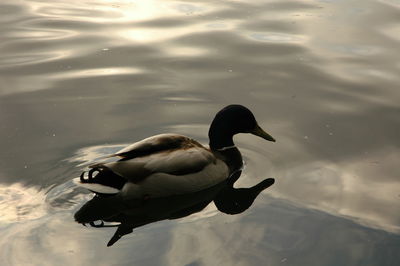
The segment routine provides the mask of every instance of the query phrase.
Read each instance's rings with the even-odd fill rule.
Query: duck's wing
[[[188,147],[190,148],[183,149],[167,150],[143,156],[130,159],[125,159],[115,162],[107,163],[102,166],[134,183],[137,183],[149,176],[156,173],[163,173],[178,176],[183,176],[199,172],[209,165],[215,164],[216,159],[212,153],[203,147]]]
[[[91,170],[87,172],[82,173],[81,177],[74,180],[75,183],[95,192],[105,194],[114,194],[121,190],[128,181],[133,185],[144,186],[146,190],[152,190],[154,187],[159,188],[164,187],[161,194],[169,195],[168,190],[174,190],[170,194],[177,194],[195,189],[206,187],[218,180],[226,178],[228,174],[228,168],[224,162],[216,157],[214,153],[197,142],[187,137],[173,134],[165,134],[155,136],[133,144],[121,150],[113,155],[122,158],[116,162],[100,163],[90,166]]]
[[[189,148],[195,146],[202,146],[194,140],[182,135],[172,134],[161,134],[153,136],[132,144],[124,148],[109,157],[117,156],[121,158],[121,160],[128,160],[133,158],[145,156],[164,151]]]
[[[160,134],[135,143],[119,151],[113,155],[122,158],[115,162],[96,164],[89,167],[94,168],[105,168],[130,181],[136,183],[155,173],[164,173],[179,176],[195,173],[200,171],[210,164],[215,164],[216,159],[213,153],[194,140],[182,135],[170,134]]]

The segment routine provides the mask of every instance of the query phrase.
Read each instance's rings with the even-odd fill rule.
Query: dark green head
[[[241,105],[229,105],[218,112],[215,117],[210,127],[209,133],[210,143],[210,147],[213,149],[219,149],[224,147],[233,146],[232,136],[236,134],[241,133],[250,133],[256,135],[265,139],[271,141],[275,142],[275,139],[263,130],[258,124],[254,116],[251,111],[247,108]]]

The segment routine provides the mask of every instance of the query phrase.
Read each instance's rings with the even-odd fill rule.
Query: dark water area
[[[183,1],[161,0],[15,1],[3,0],[0,4],[0,251],[1,265],[372,265],[400,265],[400,178],[399,173],[400,137],[400,1],[396,0],[323,0],[277,1],[263,0]],[[203,210],[179,219],[158,221],[136,228],[110,247],[106,246],[116,229],[84,227],[74,221],[74,214],[94,195],[71,182],[89,165],[131,143],[156,134],[170,132],[186,135],[208,144],[208,128],[216,112],[230,103],[240,103],[252,110],[261,126],[277,139],[276,144],[245,134],[235,136],[235,142],[243,156],[246,165],[234,187],[251,187],[268,178],[274,178],[276,183],[261,192],[247,210],[235,215],[224,214],[211,202]]]

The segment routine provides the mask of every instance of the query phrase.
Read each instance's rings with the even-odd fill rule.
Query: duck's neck
[[[208,135],[209,135],[209,145],[211,150],[223,150],[227,148],[234,147],[233,136],[233,134],[224,128],[214,122],[210,127]]]
[[[233,137],[234,133],[228,128],[222,124],[213,121],[210,127],[209,134],[209,138],[210,142],[209,144],[210,148],[213,152],[215,154],[225,162],[229,168],[229,175],[241,169],[243,165],[242,157],[239,150],[235,146],[233,141]]]

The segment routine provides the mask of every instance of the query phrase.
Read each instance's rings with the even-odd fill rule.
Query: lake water
[[[0,4],[0,236],[0,265],[358,265],[400,265],[400,52],[400,0],[313,0],[189,1],[155,0],[16,1],[2,0]],[[238,135],[235,140],[247,164],[235,187],[250,187],[268,178],[275,178],[275,184],[262,192],[247,211],[236,215],[221,214],[212,202],[202,211],[181,219],[161,221],[137,228],[110,247],[105,246],[116,229],[83,227],[74,221],[73,214],[94,195],[74,185],[71,180],[97,159],[128,144],[159,133],[174,132],[190,136],[206,144],[209,124],[218,110],[231,103],[240,103],[251,109],[262,127],[278,140],[275,144],[249,135]]]

